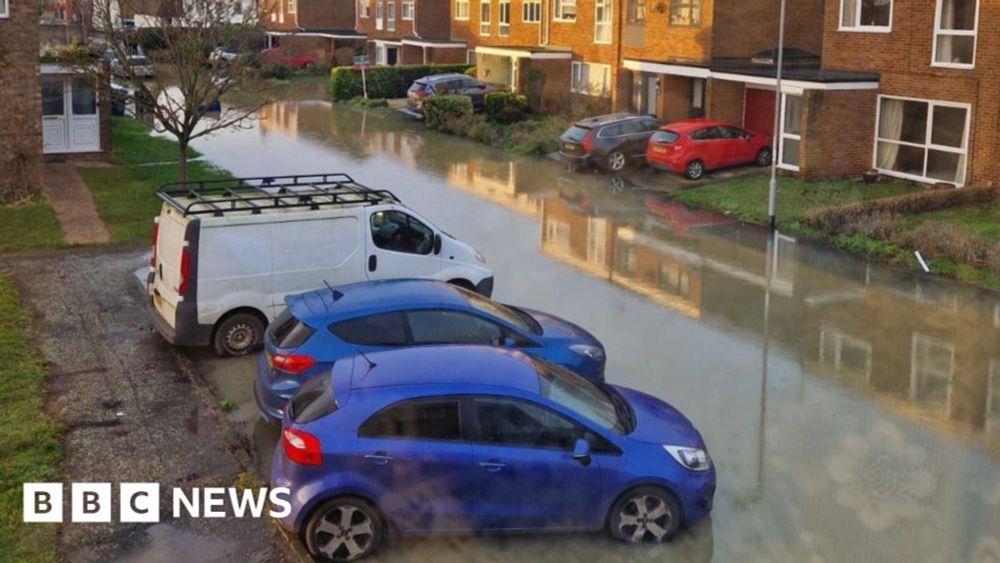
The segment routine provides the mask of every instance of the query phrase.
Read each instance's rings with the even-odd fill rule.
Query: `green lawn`
[[[976,235],[993,241],[1000,242],[1000,203],[993,203],[988,205],[960,207],[922,214],[914,215],[907,218],[907,226],[913,229],[918,223],[928,220],[940,221],[957,224]]]
[[[852,179],[840,180],[804,182],[794,178],[781,176],[778,180],[776,203],[776,217],[779,227],[787,231],[803,232],[801,221],[811,210],[848,204],[854,202],[895,196],[919,190],[918,187],[898,182],[891,182],[867,185]],[[769,177],[765,175],[756,175],[720,183],[684,189],[671,196],[687,203],[729,214],[747,222],[762,224],[767,223]]]
[[[177,169],[175,163],[143,166],[122,166],[110,168],[81,168],[79,171],[92,193],[99,212],[108,228],[114,243],[133,243],[148,239],[153,220],[159,213],[161,201],[156,195],[157,189],[163,184],[176,181]],[[188,180],[224,178],[229,174],[203,162],[191,162],[188,166]]]
[[[179,151],[177,143],[171,139],[150,136],[150,127],[143,122],[127,117],[113,116],[111,120],[112,150],[112,161],[118,164],[143,164],[163,162],[174,162],[178,161]],[[194,150],[189,148],[188,153],[190,159],[200,155]]]
[[[46,482],[61,481],[60,468],[61,452],[58,440],[59,428],[44,413],[43,396],[48,375],[40,353],[31,342],[30,314],[19,306],[17,292],[9,276],[0,276],[0,356],[0,559],[5,561],[44,562],[57,560],[55,546],[56,524],[26,524],[22,522],[22,485],[26,482]]]
[[[47,199],[42,196],[39,200],[11,205],[0,206],[0,253],[9,252],[46,249],[62,247],[65,243],[58,221],[52,208]]]

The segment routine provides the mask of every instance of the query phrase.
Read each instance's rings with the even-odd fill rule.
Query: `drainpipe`
[[[412,30],[415,37],[419,39],[423,39],[419,33],[417,29],[417,0],[414,0],[414,5],[412,25]],[[424,64],[426,64],[426,47],[424,47]],[[451,16],[449,12],[449,18],[449,20]],[[449,10],[450,12],[450,3],[449,5]]]
[[[776,229],[776,206],[777,172],[778,155],[776,151],[779,145],[781,120],[782,92],[783,57],[786,7],[786,0],[781,0],[779,23],[779,32],[777,66],[776,73],[776,86],[777,90],[775,102],[774,131],[773,130],[771,176],[769,184],[768,205],[768,222],[769,230],[772,236]]]

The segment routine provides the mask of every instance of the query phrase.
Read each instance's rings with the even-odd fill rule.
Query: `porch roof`
[[[401,39],[401,43],[405,45],[410,45],[419,47],[440,48],[467,48],[467,43],[463,41],[456,41],[448,39],[426,39],[414,37],[409,37]]]
[[[325,37],[335,39],[363,39],[367,37],[366,34],[357,32],[353,29],[298,29],[300,30],[278,31],[267,30],[265,34],[271,36],[288,36]]]
[[[572,58],[572,52],[567,49],[563,49],[539,47],[527,46],[523,47],[507,46],[477,46],[474,51],[479,54],[495,55],[514,58],[543,59],[563,59],[568,60]]]

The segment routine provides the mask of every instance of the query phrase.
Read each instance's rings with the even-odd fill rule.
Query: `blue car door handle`
[[[364,458],[371,461],[377,465],[387,465],[393,458],[385,453],[380,451],[373,454],[366,454]]]
[[[496,460],[489,460],[491,461],[481,462],[480,461],[479,466],[489,472],[495,473],[500,471],[507,467],[507,465]]]

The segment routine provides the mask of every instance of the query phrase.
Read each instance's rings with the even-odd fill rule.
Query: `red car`
[[[262,59],[266,62],[298,69],[302,69],[312,67],[317,64],[317,59],[309,55],[298,53],[280,48],[271,48],[261,51]]]
[[[769,165],[772,157],[771,136],[747,131],[729,123],[700,119],[693,119],[668,124],[657,130],[647,142],[646,159],[650,166],[683,174],[690,179],[700,179],[707,170],[747,164]]]

